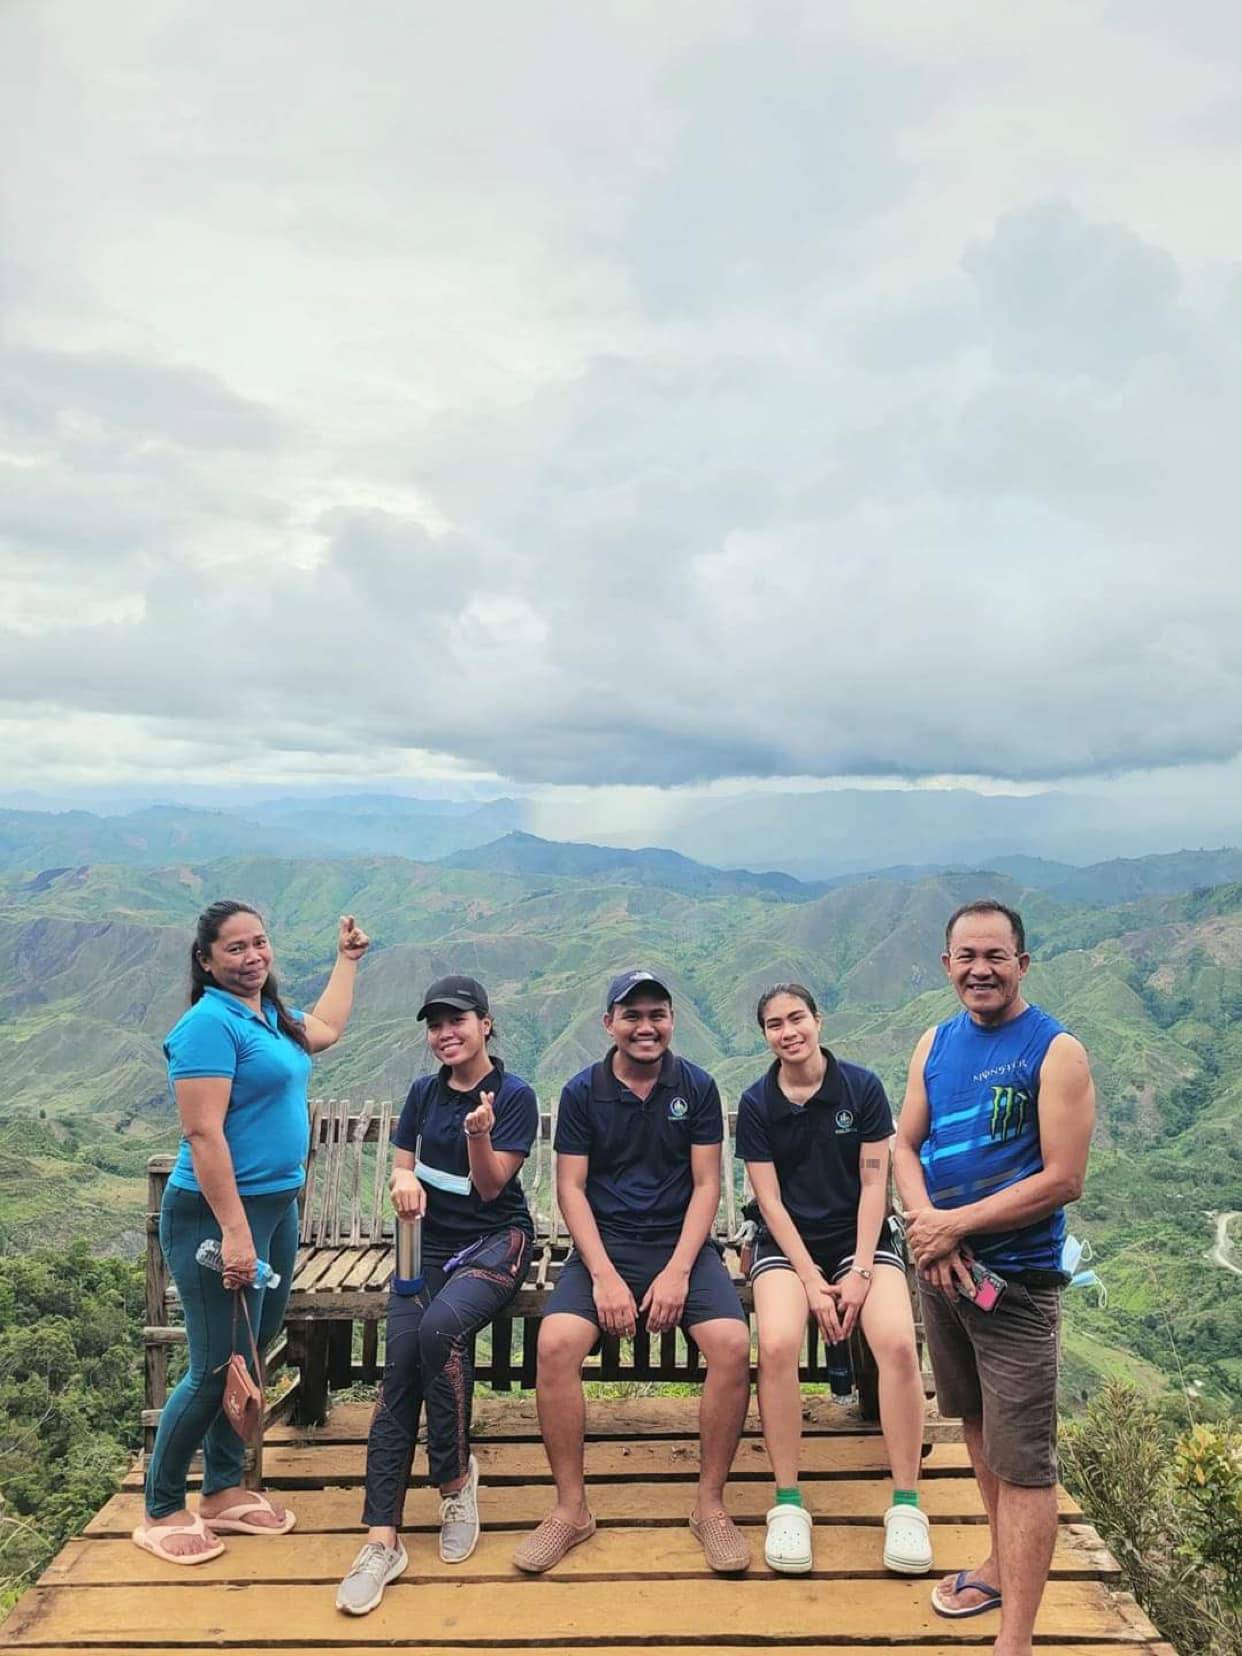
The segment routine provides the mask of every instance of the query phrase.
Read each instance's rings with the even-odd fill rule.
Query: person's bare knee
[[[579,1374],[586,1357],[598,1336],[593,1326],[581,1318],[567,1315],[554,1315],[543,1320],[540,1330],[537,1350],[539,1375],[560,1380],[570,1379]]]
[[[750,1356],[750,1340],[747,1325],[731,1319],[720,1319],[696,1325],[689,1331],[711,1371],[720,1376],[747,1376]]]
[[[794,1332],[785,1328],[769,1332],[761,1326],[759,1332],[759,1365],[761,1373],[782,1374],[797,1370],[802,1350],[802,1330]]]

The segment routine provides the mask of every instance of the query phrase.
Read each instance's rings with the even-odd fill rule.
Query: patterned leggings
[[[441,1486],[466,1476],[470,1452],[469,1436],[473,1385],[472,1337],[511,1301],[525,1278],[532,1247],[531,1238],[521,1229],[507,1228],[486,1238],[475,1253],[447,1277],[442,1269],[447,1257],[424,1261],[425,1291],[414,1297],[389,1297],[385,1370],[369,1433],[362,1521],[367,1527],[401,1526],[422,1404],[426,1402],[431,1483]]]

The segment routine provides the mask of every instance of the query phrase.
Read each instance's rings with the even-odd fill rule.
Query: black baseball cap
[[[424,1021],[433,1006],[448,1006],[458,1010],[473,1011],[481,1015],[487,1015],[490,1011],[487,992],[479,982],[471,977],[454,975],[435,980],[426,991],[422,1005],[416,1016],[418,1021]]]
[[[606,1004],[606,1011],[611,1011],[614,1005],[627,999],[632,993],[641,988],[647,988],[664,996],[671,1004],[672,996],[668,988],[655,974],[645,969],[630,969],[614,977],[608,988]]]

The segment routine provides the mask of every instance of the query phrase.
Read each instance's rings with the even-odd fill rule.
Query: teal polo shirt
[[[311,1070],[311,1056],[278,1028],[275,1006],[265,1000],[261,1015],[229,992],[211,986],[172,1028],[164,1044],[171,1093],[175,1104],[175,1082],[189,1078],[226,1077],[232,1082],[223,1131],[231,1153],[238,1192],[245,1197],[296,1189],[302,1185],[309,1142],[308,1082]],[[201,1194],[195,1175],[188,1141],[183,1137],[169,1183],[179,1189]],[[290,1015],[301,1022],[303,1014],[294,1010]]]

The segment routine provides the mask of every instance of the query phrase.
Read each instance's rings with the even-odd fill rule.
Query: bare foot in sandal
[[[235,1486],[201,1497],[198,1513],[213,1530],[234,1533],[259,1533],[284,1534],[293,1528],[296,1521],[293,1514],[281,1504],[262,1492]]]
[[[184,1508],[177,1512],[158,1518],[147,1517],[132,1533],[132,1541],[141,1548],[166,1561],[193,1564],[204,1562],[220,1555],[224,1550],[223,1544],[207,1529],[202,1520]]]

